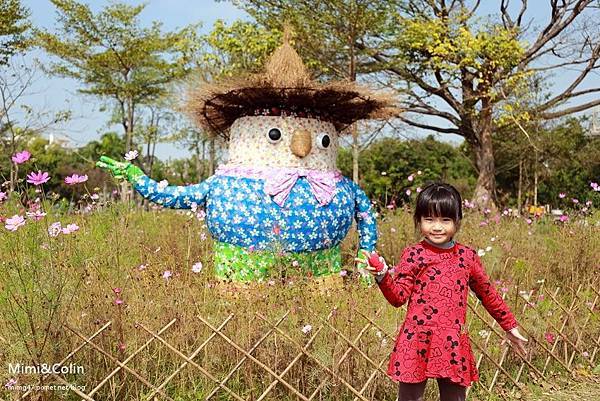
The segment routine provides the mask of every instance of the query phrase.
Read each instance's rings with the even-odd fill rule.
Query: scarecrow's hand
[[[142,170],[138,167],[129,162],[123,162],[117,161],[106,156],[101,156],[100,160],[96,164],[97,167],[104,169],[108,171],[116,178],[122,179],[126,178],[129,182],[134,183],[141,177],[145,175]]]

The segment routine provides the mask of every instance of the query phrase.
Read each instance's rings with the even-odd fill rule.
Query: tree
[[[29,44],[27,34],[31,26],[28,20],[29,15],[29,11],[21,5],[19,0],[2,0],[0,3],[0,66],[6,65],[12,56],[26,49]]]
[[[359,161],[362,178],[362,185],[370,199],[377,200],[381,206],[394,205],[399,206],[404,202],[414,199],[418,187],[430,181],[443,181],[450,182],[457,186],[466,199],[467,193],[471,192],[476,180],[476,174],[470,161],[464,153],[464,149],[455,147],[449,144],[438,141],[431,136],[425,138],[405,141],[394,138],[384,138],[376,140],[363,151]],[[352,154],[347,150],[343,149],[338,156],[338,165],[343,174],[348,175],[352,173]]]
[[[382,65],[399,86],[403,83],[401,91],[405,96],[404,106],[407,112],[400,119],[411,126],[441,133],[461,135],[472,149],[478,173],[476,197],[479,206],[494,206],[496,185],[492,134],[495,122],[505,107],[519,112],[517,118],[525,120],[534,118],[552,119],[568,115],[600,104],[600,100],[585,101],[587,95],[600,92],[597,84],[586,88],[590,74],[599,69],[600,47],[598,28],[598,8],[593,6],[594,0],[549,0],[550,18],[538,29],[525,15],[528,11],[528,1],[522,0],[514,13],[507,0],[500,1],[497,15],[482,19],[476,14],[481,1],[468,2],[464,0],[413,0],[398,9],[393,42],[381,49],[368,43],[359,43],[358,47],[368,52],[373,61]],[[550,80],[552,72],[560,72],[563,67],[580,68],[566,88],[541,100],[528,110],[520,109],[524,103],[518,101],[526,96],[530,85]],[[427,117],[426,121],[417,119],[418,115]]]
[[[169,84],[178,79],[182,78],[189,72],[191,57],[197,42],[196,37],[197,26],[192,25],[175,32],[161,33],[161,24],[157,22],[146,28],[140,26],[138,17],[146,5],[131,6],[119,3],[112,3],[97,14],[92,13],[89,6],[70,0],[52,0],[58,11],[59,33],[37,31],[37,43],[50,54],[55,56],[61,60],[51,64],[47,71],[58,76],[73,78],[81,82],[84,86],[79,92],[111,100],[114,104],[125,135],[126,151],[131,149],[136,119],[140,105],[151,103],[166,93]]]
[[[372,62],[361,49],[368,43],[372,45],[383,46],[383,39],[390,30],[397,1],[345,0],[324,0],[320,1],[298,0],[272,0],[267,2],[260,0],[233,0],[234,4],[240,6],[262,25],[270,29],[281,29],[284,23],[290,24],[294,30],[298,50],[306,61],[308,67],[323,79],[341,79],[355,82],[361,76],[381,70],[382,66]],[[358,181],[359,166],[358,159],[359,153],[366,145],[361,145],[359,138],[359,131],[354,124],[350,129],[352,139],[353,171],[352,176],[354,181]],[[376,134],[381,131],[381,127],[375,127],[366,142],[371,142]]]

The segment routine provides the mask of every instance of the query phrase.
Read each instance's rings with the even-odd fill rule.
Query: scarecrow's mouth
[[[312,146],[312,140],[310,132],[304,129],[299,129],[294,132],[291,139],[290,148],[293,154],[301,158],[305,157],[311,152]]]

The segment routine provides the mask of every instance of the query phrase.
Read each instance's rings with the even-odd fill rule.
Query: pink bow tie
[[[276,172],[269,177],[265,178],[265,184],[264,189],[266,193],[273,196],[273,201],[282,207],[299,177],[306,177],[312,192],[321,206],[327,205],[332,199],[334,195],[337,183],[341,177],[340,173],[336,171],[322,171],[295,169],[284,169]]]

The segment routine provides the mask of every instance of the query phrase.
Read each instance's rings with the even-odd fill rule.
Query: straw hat
[[[341,81],[322,84],[312,80],[301,58],[289,43],[289,33],[285,33],[284,42],[271,56],[262,74],[250,74],[240,77],[230,77],[217,83],[206,83],[189,91],[187,110],[199,125],[212,133],[228,139],[228,129],[236,119],[244,116],[261,115],[287,115],[318,118],[333,123],[338,132],[358,120],[367,119],[387,119],[398,115],[400,111],[395,105],[392,95],[378,94],[353,82]]]

